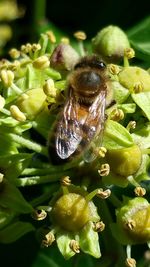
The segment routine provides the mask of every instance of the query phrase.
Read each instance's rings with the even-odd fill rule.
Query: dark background
[[[58,27],[68,33],[72,33],[77,30],[84,30],[87,34],[90,37],[94,36],[97,31],[102,27],[109,24],[115,24],[121,27],[125,30],[131,27],[144,18],[150,14],[150,0],[135,1],[129,0],[120,1],[122,0],[94,0],[90,1],[86,0],[77,0],[73,1],[69,0],[56,0],[50,1],[46,0],[46,16],[48,20],[53,22]],[[26,13],[24,19],[22,19],[22,25],[30,27],[32,23],[34,13],[33,6],[39,1],[33,0],[28,1],[22,0],[18,0],[18,4],[23,4],[26,8]]]

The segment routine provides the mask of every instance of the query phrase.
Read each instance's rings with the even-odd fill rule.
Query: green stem
[[[10,116],[11,115],[9,110],[8,110],[4,108],[3,107],[0,111],[1,112],[6,115]]]
[[[99,206],[99,209],[103,212],[101,213],[102,217],[102,220],[105,222],[106,226],[104,235],[104,237],[102,232],[103,240],[104,244],[107,252],[105,252],[113,256],[113,254],[118,257],[118,261],[120,257],[121,258],[125,258],[123,247],[116,241],[112,235],[109,225],[110,224],[113,222],[112,219],[109,209],[107,205],[106,200],[101,200],[99,199],[97,206]],[[113,247],[112,245],[113,243]]]
[[[45,34],[41,34],[41,37],[39,43],[41,46],[41,50],[39,52],[39,56],[41,56],[45,54],[48,43],[48,36]]]
[[[91,192],[85,197],[87,201],[91,201],[93,197],[97,194],[99,189],[96,189]]]
[[[15,185],[19,187],[31,186],[33,185],[49,183],[53,183],[58,181],[63,177],[61,176],[66,176],[70,173],[66,172],[64,172],[59,173],[52,173],[54,174],[40,176],[40,175],[28,177],[18,178],[14,180]]]
[[[47,153],[47,148],[39,144],[35,143],[34,142],[24,138],[24,137],[11,133],[7,135],[9,135],[9,138],[11,138],[13,142],[17,142],[16,143],[21,145],[22,146],[34,151],[38,153],[39,153],[43,154],[47,156],[48,152]]]
[[[65,195],[69,193],[68,187],[66,186],[62,186],[63,195]]]
[[[79,47],[79,51],[81,56],[85,56],[85,52],[84,48],[83,41],[79,41],[78,45]]]
[[[52,183],[60,180],[61,176],[60,174],[54,174],[50,175],[40,176],[35,176],[29,177],[19,178],[15,180],[14,181],[15,185],[19,187],[31,186],[34,185],[48,183]]]
[[[127,177],[127,179],[132,185],[136,187],[140,186],[140,184],[136,182],[136,181],[132,175],[131,175]]]
[[[43,193],[43,194],[38,197],[33,199],[30,203],[33,207],[36,207],[40,205],[40,204],[45,202],[49,200],[52,194],[58,190],[59,186],[57,183],[57,185],[55,184],[53,185],[51,185],[48,191]]]
[[[111,191],[111,194],[108,199],[116,208],[118,208],[122,206],[122,202],[115,196],[117,195],[114,195]]]
[[[12,84],[10,88],[18,95],[22,94],[23,92],[20,88],[13,83]]]
[[[124,57],[124,67],[129,67],[129,61],[127,57],[125,55]]]
[[[131,258],[131,245],[127,245],[126,250],[127,258]]]
[[[32,24],[31,36],[31,40],[34,39],[34,34],[36,34],[40,32],[39,27],[40,29],[40,23],[44,21],[46,17],[45,18],[46,12],[46,0],[34,0],[33,3],[33,14],[32,21],[31,26]]]

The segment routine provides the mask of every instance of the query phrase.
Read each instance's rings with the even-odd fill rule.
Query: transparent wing
[[[56,133],[56,149],[58,156],[62,159],[66,159],[72,155],[76,150],[77,149],[82,138],[82,131],[81,126],[78,120],[78,111],[80,107],[74,95],[72,90],[70,88],[70,94],[67,102],[65,105],[64,109],[57,126]]]
[[[106,100],[105,102],[106,97],[106,93],[105,91],[101,91],[101,92],[94,102],[91,106],[89,112],[89,114],[85,122],[85,125],[87,125],[87,137],[89,144],[88,148],[85,150],[84,155],[84,159],[86,162],[90,162],[94,160],[97,156],[96,150],[101,146],[102,142],[104,125],[105,117],[105,112]]]

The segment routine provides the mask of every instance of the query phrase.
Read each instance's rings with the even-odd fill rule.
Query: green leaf
[[[134,133],[131,134],[133,139],[136,144],[138,144],[141,149],[146,149],[150,147],[150,123],[145,123],[145,125],[142,124],[139,129],[135,130]]]
[[[113,91],[114,96],[113,97],[115,101],[119,104],[120,104],[126,101],[126,100],[130,94],[129,90],[124,87],[117,81],[112,81],[110,87],[111,85],[111,88]]]
[[[14,214],[10,209],[6,208],[0,207],[0,229],[2,228],[11,222],[11,221],[14,217]]]
[[[121,227],[119,227],[117,223],[112,223],[111,225],[110,223],[110,228],[112,232],[113,237],[121,244],[124,245],[132,244],[131,240],[130,240]]]
[[[0,131],[0,156],[2,156],[14,154],[18,153],[18,151],[15,143],[13,143],[10,137],[2,131],[2,128]]]
[[[2,169],[5,175],[5,179],[6,178],[10,180],[14,180],[13,179],[18,177],[22,172],[29,164],[32,158],[32,154],[24,153],[20,153],[16,154],[7,156],[0,156],[0,169]],[[12,171],[13,168],[13,173]]]
[[[134,113],[136,110],[136,104],[132,103],[128,103],[130,104],[118,104],[117,106],[118,108],[123,110],[124,113]]]
[[[12,184],[10,183],[6,180],[5,179],[1,185],[0,203],[1,206],[5,208],[7,207],[8,208],[15,212],[21,213],[22,214],[29,213],[33,212],[33,209],[31,205],[26,201],[21,193],[18,188],[17,188]]]
[[[51,117],[47,108],[47,107],[43,109],[36,117],[34,122],[33,123],[33,128],[40,133],[43,137],[47,139],[48,135],[48,134],[50,130],[53,125],[53,123],[56,118],[56,116],[55,115],[51,115]]]
[[[148,119],[150,122],[150,92],[141,92],[143,93],[133,94],[131,95],[134,101],[143,111],[145,115]]]
[[[143,180],[147,180],[147,179],[149,180],[150,178],[148,174],[148,168],[150,163],[150,159],[148,155],[147,154],[143,154],[142,156],[142,160],[139,170],[135,173],[134,177],[137,182],[139,182]]]
[[[120,124],[114,121],[110,120],[108,120],[105,124],[104,136],[103,141],[103,146],[107,148],[105,149],[117,149],[125,147],[128,147],[133,145],[133,141],[132,137],[125,127],[124,127]]]
[[[126,178],[126,177],[119,175],[115,174],[111,171],[108,176],[104,177],[102,177],[102,180],[105,185],[116,185],[124,188],[127,187],[128,183],[129,183],[127,179]]]
[[[17,221],[19,222],[16,222],[8,226],[2,230],[0,232],[0,242],[6,244],[13,242],[14,242],[20,238],[27,233],[31,231],[34,231],[35,229],[32,224],[25,222]]]
[[[135,50],[136,52],[136,57],[138,57],[143,60],[149,61],[150,59],[150,37],[149,39],[150,33],[150,16],[142,21],[137,25],[132,28],[128,31],[128,36],[131,44]]]
[[[86,254],[82,253],[79,254],[74,256],[72,259],[66,261],[60,253],[56,245],[52,245],[52,246],[48,248],[40,249],[35,260],[34,261],[32,265],[32,267],[70,267],[74,266],[74,263],[76,263],[78,267],[84,267],[82,266],[91,267],[95,266],[94,263],[96,263],[96,260],[92,257]]]
[[[101,256],[100,248],[99,243],[98,233],[97,232],[93,230],[93,224],[92,222],[88,222],[83,228],[80,232],[79,235],[79,244],[81,248],[81,250],[85,253],[87,253],[91,255],[96,258],[100,258]]]

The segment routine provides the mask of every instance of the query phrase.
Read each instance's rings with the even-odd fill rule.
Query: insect
[[[100,61],[98,57],[94,55],[95,56],[86,57],[82,58],[75,66],[68,78],[68,82],[67,95],[66,102],[61,113],[60,114],[54,130],[55,134],[49,137],[49,153],[50,157],[54,163],[61,163],[71,159],[75,156],[79,156],[83,153],[84,160],[87,162],[93,161],[96,157],[95,149],[100,146],[102,141],[105,118],[106,98],[108,92],[107,83],[108,75],[106,75],[106,66],[104,62]]]

